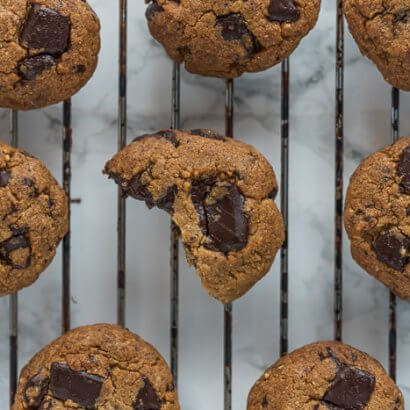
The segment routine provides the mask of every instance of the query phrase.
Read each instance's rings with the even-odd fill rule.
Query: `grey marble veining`
[[[302,43],[291,58],[290,191],[290,305],[289,332],[291,349],[321,339],[330,339],[333,333],[334,104],[335,2],[324,1],[318,25]],[[73,100],[73,124],[74,134],[72,195],[83,200],[72,208],[72,326],[100,322],[114,322],[116,317],[116,186],[100,174],[104,164],[116,150],[118,9],[115,1],[91,0],[102,21],[103,45],[99,67],[93,79]],[[148,211],[143,204],[130,200],[127,204],[127,326],[154,344],[168,360],[169,292],[169,217],[158,210]],[[181,250],[180,331],[180,397],[183,410],[222,409],[223,386],[222,381],[222,306],[207,296]],[[264,369],[279,357],[279,265],[277,260],[269,275],[234,305],[233,390],[233,410],[245,410],[247,393]],[[361,56],[350,35],[346,33],[345,108],[345,182],[364,156],[390,143],[390,89],[372,64]],[[150,37],[146,29],[143,1],[129,1],[129,137],[170,126],[171,64],[160,47]],[[388,291],[359,268],[351,259],[348,241],[344,239],[344,341],[370,353],[387,366]],[[278,174],[280,163],[280,71],[277,67],[263,73],[243,76],[235,84],[235,136],[253,144],[267,156]],[[61,253],[36,284],[20,292],[19,363],[23,366],[35,352],[58,335],[60,330]],[[197,77],[182,71],[182,128],[206,127],[224,131],[224,84],[222,80]],[[61,105],[39,111],[20,114],[20,145],[42,159],[61,181]],[[398,382],[408,402],[410,398],[410,304],[398,301]],[[0,306],[0,409],[7,409],[8,361],[8,298],[1,298]],[[410,95],[401,93],[401,135],[410,134],[410,116],[403,115],[410,109]],[[8,141],[8,113],[0,109],[0,139]]]

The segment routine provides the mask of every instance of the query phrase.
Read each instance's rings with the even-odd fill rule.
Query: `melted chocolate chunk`
[[[7,170],[0,170],[0,188],[2,188],[7,186],[11,176],[10,172]]]
[[[297,21],[300,17],[300,11],[295,4],[293,0],[271,0],[268,9],[268,21],[289,22],[293,22]]]
[[[53,363],[51,367],[50,378],[50,389],[54,397],[63,401],[70,400],[79,405],[88,409],[93,409],[100,395],[104,380],[101,376],[91,374],[81,371],[75,371],[65,364],[61,363]]]
[[[81,74],[85,73],[86,69],[86,66],[82,64],[79,64],[74,66],[74,72],[78,74]]]
[[[247,245],[249,231],[248,220],[243,212],[243,208],[245,200],[243,196],[235,185],[230,184],[222,188],[226,189],[226,193],[220,198],[210,200],[209,197],[215,185],[214,180],[206,180],[204,181],[193,181],[191,188],[191,197],[199,218],[199,225],[202,232],[210,239],[210,243],[203,245],[210,249],[217,250],[226,253],[243,249]]]
[[[365,408],[375,388],[375,377],[371,374],[365,371],[355,368],[342,365],[338,370],[335,378],[331,386],[324,396],[323,401],[327,404],[329,408],[334,408],[330,406],[336,406],[335,408],[358,410]]]
[[[164,11],[163,7],[159,5],[157,1],[156,0],[152,0],[148,6],[145,14],[148,21],[152,21],[156,14]]]
[[[410,12],[410,9],[404,9],[399,12],[395,13],[393,19],[393,24],[402,23],[406,24],[408,21],[408,16]]]
[[[249,54],[254,54],[261,50],[261,47],[257,40],[253,34],[248,28],[242,14],[238,13],[233,13],[228,15],[222,16],[218,16],[216,19],[216,25],[220,27],[222,36],[224,40],[228,41],[237,40],[241,40],[244,47]]]
[[[119,185],[120,185],[125,196],[130,196],[135,199],[139,200],[144,201],[149,209],[151,209],[155,206],[168,212],[169,213],[173,213],[173,205],[177,191],[177,186],[173,186],[169,187],[164,195],[156,201],[153,198],[151,193],[146,185],[141,182],[141,174],[135,175],[130,181],[126,187],[124,187],[122,178],[115,174],[111,173],[110,176]]]
[[[397,168],[397,173],[402,179],[400,185],[401,189],[407,194],[410,194],[410,145],[403,150],[403,151],[400,157],[399,162]]]
[[[168,141],[172,143],[175,147],[179,147],[179,141],[177,140],[176,133],[171,130],[163,130],[153,134],[145,134],[140,136],[133,139],[133,142],[142,140],[149,137],[151,138],[155,138],[159,139],[164,138]]]
[[[25,80],[33,80],[45,70],[51,67],[57,63],[54,57],[48,54],[42,54],[36,56],[27,58],[21,61],[20,66],[20,71],[23,76]]]
[[[398,229],[392,228],[391,229],[383,232],[377,237],[373,244],[374,250],[378,259],[390,267],[399,271],[403,271],[409,260],[410,242],[410,238],[401,233]]]
[[[62,15],[51,9],[34,3],[31,7],[22,30],[20,39],[23,46],[30,48],[44,51],[46,53],[54,55],[61,55],[68,47],[70,28],[70,18]]]
[[[25,403],[29,408],[33,407],[36,408],[40,406],[44,397],[48,391],[49,383],[49,378],[44,377],[40,374],[36,374],[36,375],[29,379],[27,381],[23,389],[23,398]]]
[[[275,188],[268,194],[268,198],[272,199],[273,201],[276,197],[277,193],[278,192],[276,188]]]
[[[224,136],[222,136],[222,135],[210,130],[200,129],[195,129],[190,131],[192,135],[200,136],[205,138],[217,140],[221,141],[225,141],[226,140]]]
[[[31,246],[27,234],[27,228],[11,227],[12,232],[12,236],[8,239],[0,243],[0,260],[11,266],[12,268],[17,269],[25,269],[30,266],[31,260]],[[21,250],[25,251],[23,260],[14,257],[14,253]]]
[[[152,385],[148,379],[143,377],[144,387],[139,391],[134,403],[133,404],[133,408],[137,410],[160,410],[161,406],[161,403],[159,398]]]

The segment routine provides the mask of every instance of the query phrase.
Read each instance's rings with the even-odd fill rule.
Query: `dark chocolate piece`
[[[273,201],[276,197],[277,195],[277,191],[278,192],[276,188],[275,188],[268,194],[268,198],[272,199]]]
[[[12,232],[12,236],[8,239],[0,243],[0,260],[11,266],[15,269],[25,269],[30,266],[31,260],[31,246],[27,234],[27,228],[17,228],[19,227],[11,227]],[[13,253],[22,250],[26,250],[24,261],[16,261],[13,257]]]
[[[150,21],[154,18],[156,14],[164,11],[163,7],[159,5],[157,1],[155,0],[151,0],[146,10],[146,11],[145,15],[148,21]]]
[[[69,17],[61,15],[54,10],[37,4],[33,4],[30,9],[21,33],[21,44],[28,48],[40,50],[48,54],[56,55],[60,55],[68,48],[70,29],[70,21]]]
[[[271,0],[268,9],[268,21],[287,22],[293,22],[297,21],[300,17],[300,10],[295,4],[293,0]]]
[[[6,170],[0,170],[0,188],[2,188],[8,185],[8,183],[11,177],[11,175],[10,171]]]
[[[53,396],[58,399],[65,401],[70,400],[79,405],[88,409],[93,409],[100,395],[104,381],[103,377],[81,371],[73,371],[70,367],[63,363],[53,363],[51,367],[50,378],[50,389]]]
[[[243,210],[245,199],[239,190],[235,185],[229,184],[224,188],[227,192],[223,197],[210,201],[209,197],[215,185],[213,180],[208,180],[204,181],[193,181],[191,188],[191,197],[199,218],[199,225],[201,230],[211,241],[205,244],[206,247],[226,253],[243,249],[247,244],[249,232],[248,220]]]
[[[170,130],[161,130],[156,133],[152,134],[145,134],[137,137],[133,139],[133,142],[142,140],[149,137],[151,138],[155,138],[159,139],[164,138],[168,141],[172,143],[175,147],[179,147],[179,142],[176,137],[176,133],[174,131]]]
[[[144,387],[139,391],[134,403],[133,404],[133,408],[137,410],[160,410],[161,406],[161,403],[159,398],[152,385],[148,379],[143,377]]]
[[[365,371],[355,368],[343,365],[338,370],[335,379],[322,400],[327,404],[329,408],[359,410],[364,409],[370,399],[375,387],[375,377],[371,374]]]
[[[399,162],[397,166],[397,174],[401,177],[402,177],[400,185],[401,189],[407,194],[410,194],[410,145],[403,150],[403,151],[400,157]]]
[[[212,139],[220,141],[224,141],[227,139],[222,135],[215,132],[215,131],[203,129],[195,129],[190,131],[192,135],[200,136],[205,138]]]
[[[390,267],[402,272],[409,261],[410,242],[410,238],[403,234],[396,228],[392,228],[381,233],[374,241],[373,246],[375,252],[378,259]]]
[[[248,28],[246,23],[241,13],[233,13],[223,16],[218,16],[216,19],[216,25],[221,28],[221,33],[224,40],[228,41],[237,40],[241,40],[244,47],[250,55],[254,54],[260,51],[261,47],[257,40],[253,34]]]
[[[46,377],[44,377],[39,373],[28,379],[23,389],[22,393],[25,405],[30,408],[35,407],[33,408],[39,407],[41,403],[48,390],[49,384],[49,379]]]
[[[51,67],[57,63],[54,57],[48,54],[42,54],[36,56],[27,58],[21,61],[20,66],[20,71],[23,76],[25,80],[33,80],[45,70]]]

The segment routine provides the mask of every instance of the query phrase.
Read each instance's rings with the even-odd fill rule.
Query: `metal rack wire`
[[[334,336],[335,340],[342,340],[342,244],[343,190],[344,104],[344,25],[342,0],[336,0],[336,78],[335,101],[335,221]],[[289,109],[290,60],[286,58],[281,67],[281,196],[280,201],[286,229],[285,241],[281,251],[280,276],[280,356],[288,352],[288,239],[289,218],[288,207],[289,183]],[[179,285],[179,268],[177,231],[171,220],[170,237],[170,363],[176,387],[178,382]],[[118,149],[121,150],[127,143],[127,13],[128,7],[127,0],[118,0],[119,8],[119,69],[118,92]],[[120,325],[125,325],[126,291],[126,211],[125,200],[118,189],[117,250],[117,320]],[[232,410],[232,304],[226,304],[223,309],[224,319],[224,361],[223,365],[224,395],[224,410]],[[18,296],[16,292],[10,298],[9,338],[10,348],[10,405],[12,404],[17,385],[18,369]],[[67,100],[63,105],[62,125],[63,167],[63,186],[71,205],[71,152],[72,140],[71,117],[71,101]],[[66,332],[70,327],[70,263],[71,259],[70,246],[70,232],[63,240],[62,285],[62,331]],[[396,298],[391,292],[389,306],[389,370],[392,378],[396,379]],[[172,74],[172,93],[171,128],[179,128],[181,103],[180,68],[179,64],[174,64]],[[227,80],[225,86],[225,135],[234,138],[234,80]],[[399,90],[392,88],[392,103],[391,126],[393,141],[397,140],[399,133]],[[10,120],[9,133],[12,146],[18,146],[18,113],[10,110]]]

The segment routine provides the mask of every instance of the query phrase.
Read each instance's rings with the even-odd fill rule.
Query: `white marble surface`
[[[289,332],[291,349],[319,339],[330,339],[333,333],[334,85],[335,3],[324,0],[318,25],[293,55],[291,65],[291,131],[290,238],[290,307]],[[88,86],[73,99],[73,121],[74,135],[72,196],[82,198],[81,205],[72,205],[72,326],[116,320],[116,187],[100,174],[103,165],[116,149],[118,2],[106,0],[91,0],[102,21],[103,46],[98,71]],[[127,302],[127,325],[157,347],[168,360],[169,292],[168,216],[157,210],[148,211],[143,204],[129,200],[128,205]],[[222,306],[208,297],[181,252],[180,329],[180,394],[182,410],[222,409],[223,389],[222,376]],[[248,390],[264,369],[278,358],[279,319],[279,270],[277,261],[268,276],[234,305],[233,385],[233,410],[245,410]],[[345,160],[345,181],[363,157],[390,142],[390,89],[370,62],[361,57],[350,35],[346,33],[345,120],[346,149]],[[145,26],[143,1],[129,1],[129,139],[141,133],[169,126],[171,64],[160,47],[150,38]],[[388,291],[352,262],[346,239],[344,247],[344,340],[371,354],[387,366]],[[267,156],[278,173],[280,162],[280,71],[276,68],[257,75],[247,75],[236,82],[235,136],[252,143]],[[23,366],[35,352],[60,333],[61,258],[60,254],[36,284],[20,293],[19,362]],[[224,83],[220,80],[199,78],[182,72],[182,128],[205,127],[224,131]],[[20,142],[22,147],[43,159],[59,179],[61,175],[61,105],[20,115]],[[410,303],[398,302],[398,383],[410,402]],[[8,409],[8,298],[1,298],[0,306],[0,409]],[[403,114],[410,110],[410,95],[402,93],[402,134],[410,134],[410,117]],[[8,113],[0,109],[0,139],[8,141]]]

